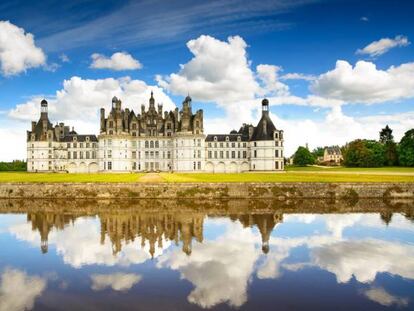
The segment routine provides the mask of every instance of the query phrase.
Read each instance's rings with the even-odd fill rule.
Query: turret
[[[44,98],[41,102],[41,119],[48,119],[48,103]]]
[[[264,115],[268,115],[269,107],[269,103],[268,98],[267,100],[266,98],[262,100],[262,113],[263,117]]]
[[[149,104],[150,108],[155,108],[155,100],[153,96],[153,91],[151,91],[151,96],[149,100]]]
[[[31,131],[34,132],[35,131],[36,123],[37,122],[33,121],[31,123]]]

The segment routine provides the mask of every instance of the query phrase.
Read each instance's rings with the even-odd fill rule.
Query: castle
[[[27,171],[32,172],[65,172],[76,173],[121,172],[169,171],[186,172],[217,172],[272,171],[284,169],[283,146],[283,131],[276,129],[269,115],[269,103],[267,99],[262,100],[262,116],[256,127],[244,123],[238,131],[233,130],[228,134],[204,134],[203,110],[192,111],[192,99],[188,96],[184,99],[181,110],[164,111],[161,104],[156,105],[152,91],[148,109],[142,104],[141,112],[137,114],[132,110],[122,108],[121,100],[115,97],[112,100],[112,107],[107,116],[103,107],[100,111],[100,128],[99,135],[89,134],[80,134],[63,123],[53,126],[48,117],[48,102],[42,99],[40,120],[32,122],[31,131],[27,131]]]

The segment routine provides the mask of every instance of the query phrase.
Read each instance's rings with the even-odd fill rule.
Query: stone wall
[[[153,184],[135,183],[5,183],[0,185],[0,198],[15,199],[39,198],[44,199],[257,199],[276,199],[282,201],[292,199],[320,199],[343,200],[351,202],[364,198],[379,198],[383,200],[414,198],[414,183],[196,183],[176,183],[172,184],[164,183]]]

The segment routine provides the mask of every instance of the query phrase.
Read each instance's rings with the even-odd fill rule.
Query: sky
[[[30,122],[39,120],[41,99],[46,98],[49,103],[49,118],[52,123],[63,122],[83,134],[99,134],[99,108],[110,109],[112,96],[120,98],[124,106],[139,112],[142,104],[148,104],[149,95],[152,90],[157,103],[162,103],[165,110],[180,106],[187,93],[193,98],[193,109],[204,109],[205,134],[226,133],[246,123],[258,124],[261,111],[261,99],[269,98],[271,115],[276,127],[285,131],[285,154],[290,155],[301,145],[308,144],[310,149],[320,146],[340,145],[357,138],[377,139],[379,131],[387,124],[392,128],[395,140],[399,141],[405,132],[414,127],[414,35],[414,3],[410,1],[363,1],[273,0],[251,1],[234,0],[120,1],[19,1],[0,2],[0,162],[26,158],[26,131],[30,129]]]

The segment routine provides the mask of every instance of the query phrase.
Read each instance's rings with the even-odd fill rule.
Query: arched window
[[[150,141],[150,148],[154,148],[154,142],[152,141]]]
[[[159,142],[157,141],[155,141],[155,148],[159,148]]]
[[[149,145],[148,141],[145,141],[145,148],[148,148],[149,146]]]

